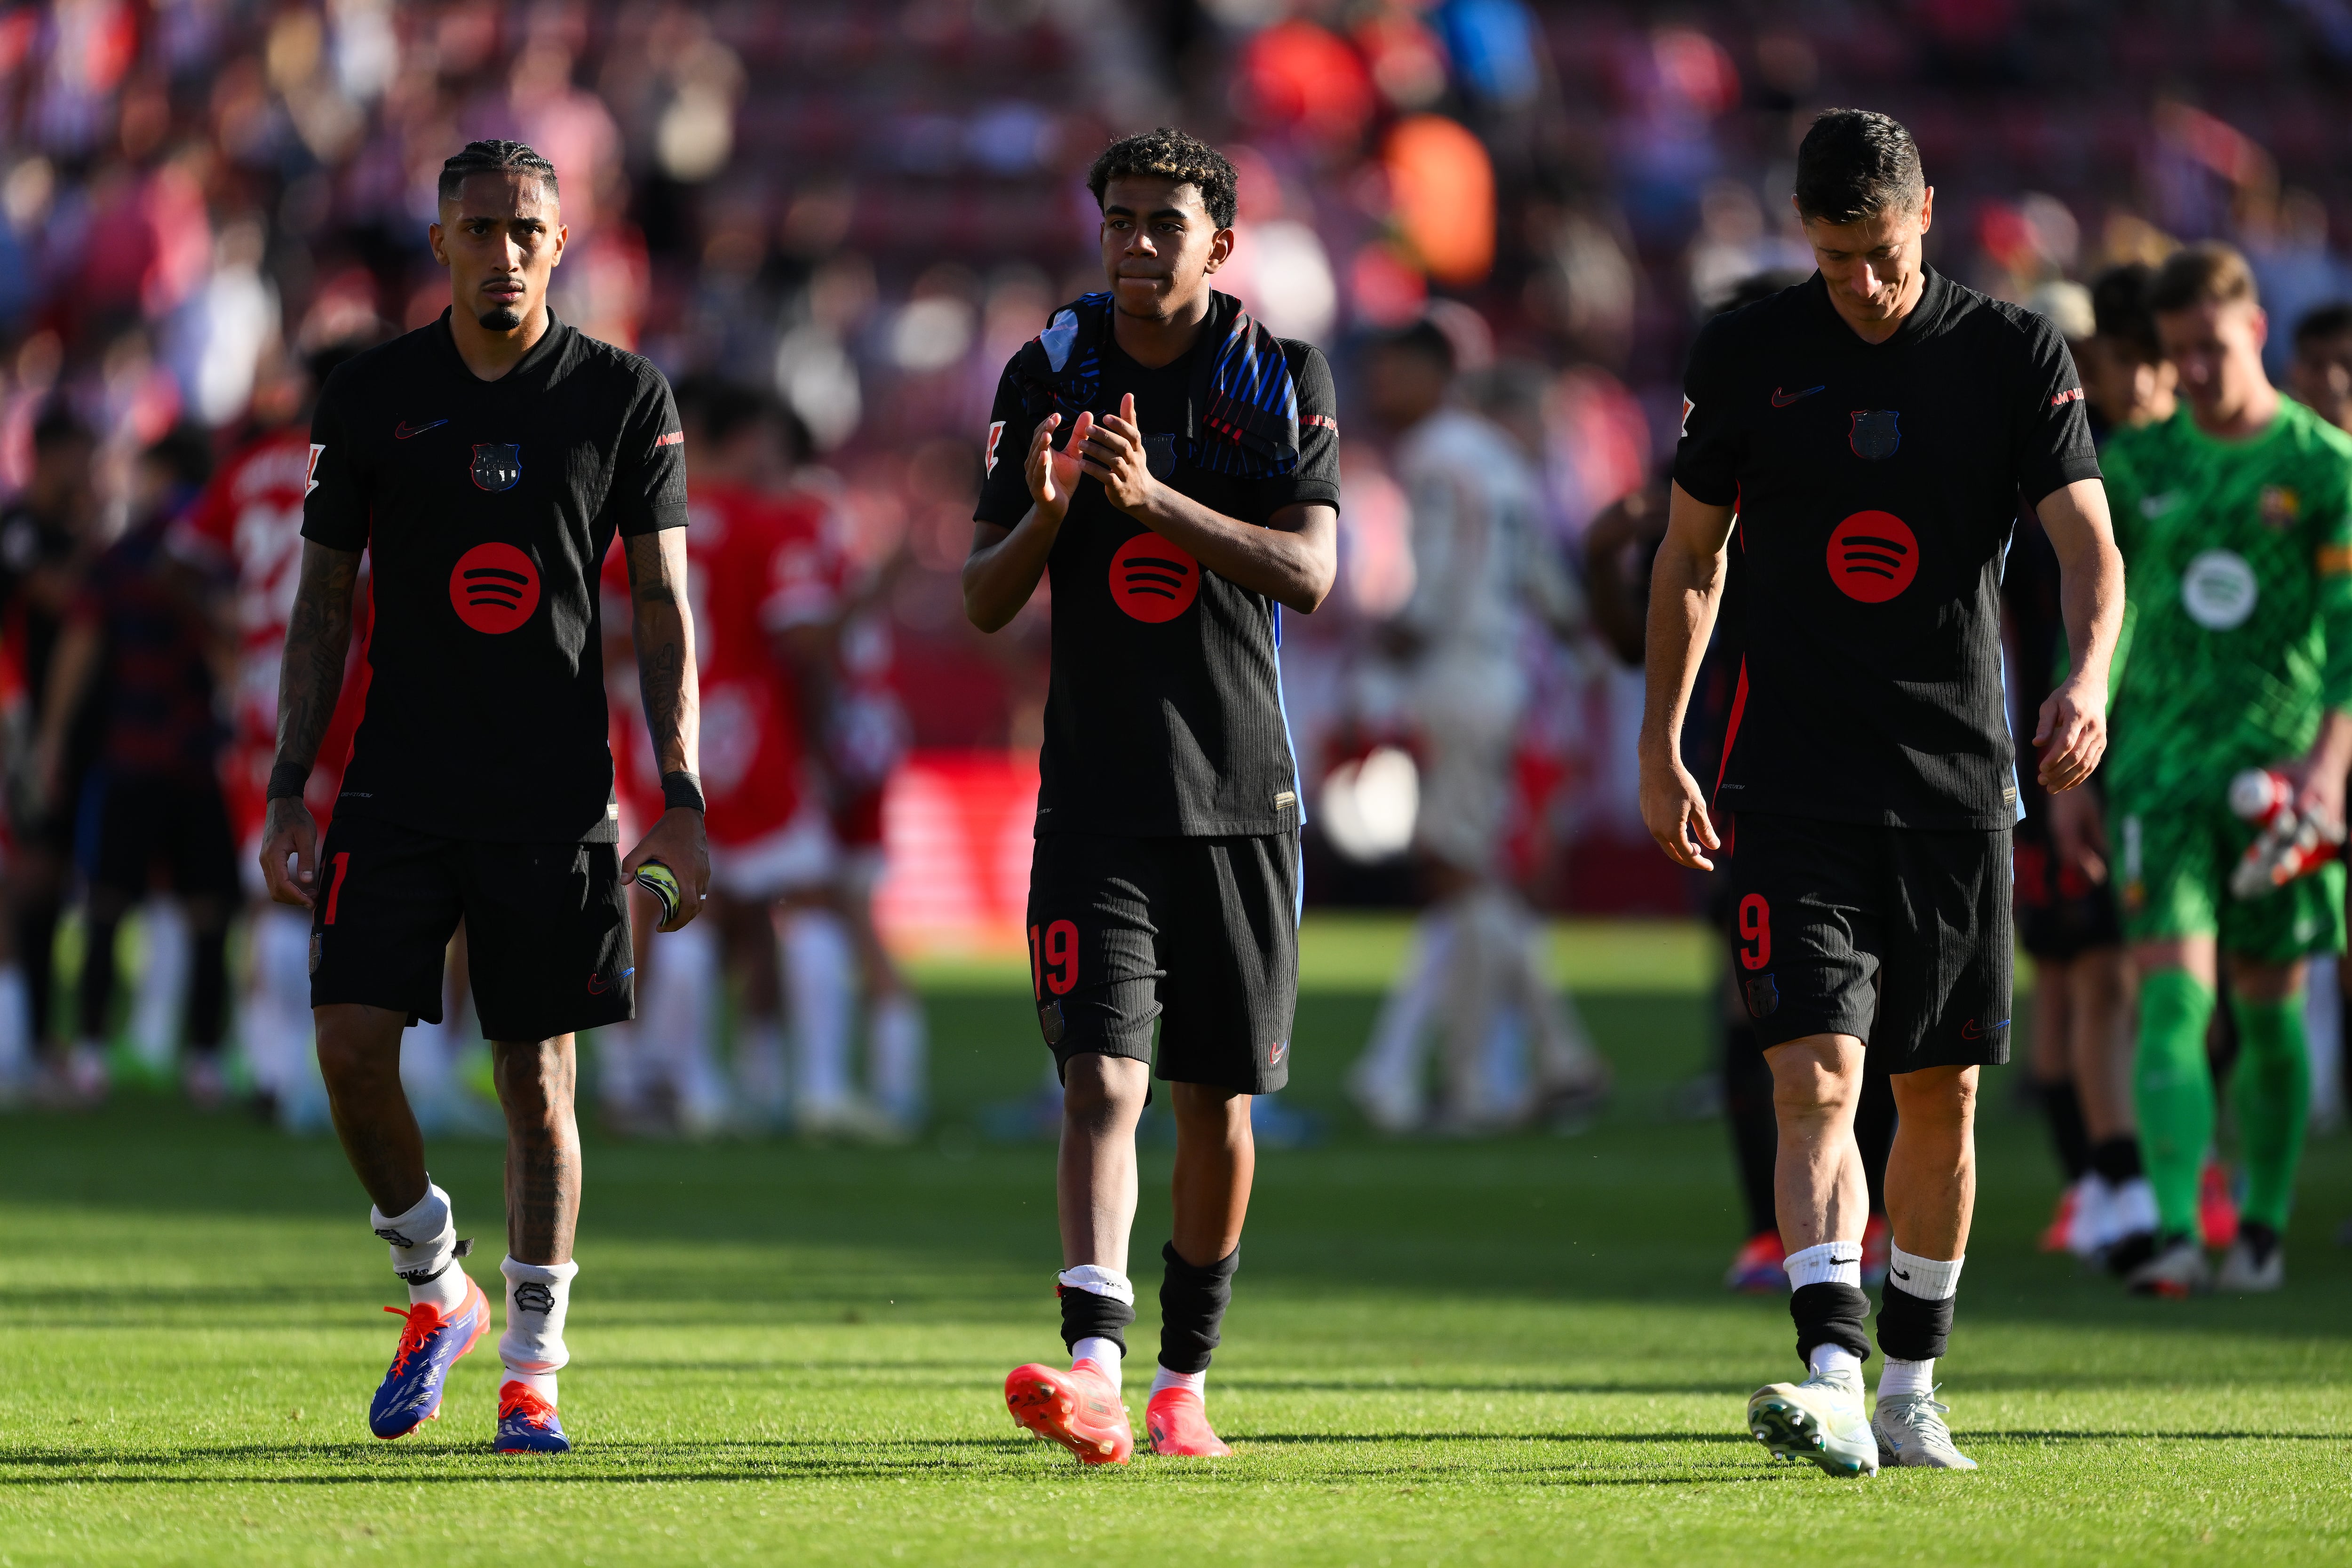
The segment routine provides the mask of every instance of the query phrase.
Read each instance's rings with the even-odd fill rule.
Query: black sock
[[[1955,1296],[1930,1300],[1916,1297],[1890,1283],[1883,1290],[1877,1333],[1879,1348],[1890,1360],[1918,1361],[1938,1359],[1945,1354],[1953,1320]]]
[[[2091,1167],[2091,1149],[2078,1094],[2071,1080],[2061,1080],[2036,1085],[2057,1155],[2070,1184],[2082,1177]]]
[[[1128,1349],[1123,1331],[1136,1320],[1134,1307],[1108,1295],[1057,1284],[1066,1348],[1074,1347],[1078,1339],[1100,1337],[1118,1344],[1123,1358]]]
[[[2091,1150],[2091,1168],[2112,1185],[2121,1185],[2142,1175],[2143,1169],[2140,1147],[2136,1135],[2124,1135],[2103,1140]]]
[[[1176,1251],[1171,1242],[1163,1247],[1165,1271],[1160,1294],[1163,1320],[1160,1364],[1170,1371],[1188,1374],[1205,1371],[1221,1339],[1221,1325],[1231,1299],[1231,1281],[1238,1265],[1238,1249],[1206,1268],[1191,1265]]]
[[[1795,1289],[1790,1297],[1790,1312],[1797,1328],[1797,1352],[1801,1360],[1810,1363],[1811,1350],[1821,1344],[1836,1344],[1866,1361],[1871,1352],[1867,1326],[1870,1303],[1860,1287],[1837,1283],[1818,1283]]]

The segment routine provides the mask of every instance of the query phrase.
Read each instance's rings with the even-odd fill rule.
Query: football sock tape
[[[2242,1218],[2282,1230],[2285,1227],[2309,1114],[2310,1085],[2303,998],[2299,995],[2277,1002],[2231,1001],[2242,1047],[2231,1077],[2231,1094],[2246,1180]]]
[[[1868,1331],[1869,1299],[1857,1283],[1814,1283],[1799,1287],[1791,1292],[1790,1310],[1797,1329],[1797,1354],[1809,1363],[1816,1345],[1836,1345],[1851,1352],[1859,1360],[1867,1360],[1870,1349]]]
[[[2167,968],[2147,973],[2142,983],[2134,1088],[2143,1155],[2165,1233],[2193,1234],[2198,1227],[2200,1183],[2206,1152],[2212,1141],[2217,1115],[2204,1044],[2216,1001],[2214,989],[2183,969]]]
[[[579,1269],[576,1261],[552,1265],[528,1264],[508,1256],[499,1267],[507,1281],[507,1327],[499,1342],[499,1358],[509,1372],[556,1372],[568,1363],[569,1356],[563,1336],[571,1285]]]
[[[1056,1280],[1066,1346],[1074,1347],[1081,1339],[1100,1338],[1117,1346],[1122,1357],[1127,1352],[1124,1330],[1135,1321],[1132,1285],[1125,1274],[1094,1265],[1084,1265],[1061,1272]]]
[[[1177,1252],[1171,1241],[1163,1247],[1164,1275],[1160,1294],[1162,1326],[1160,1364],[1172,1372],[1185,1373],[1204,1373],[1221,1340],[1221,1324],[1231,1300],[1231,1282],[1238,1265],[1238,1249],[1205,1268],[1190,1264]]]

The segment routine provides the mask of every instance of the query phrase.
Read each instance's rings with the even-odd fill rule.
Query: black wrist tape
[[[292,798],[299,799],[304,795],[311,771],[310,767],[297,763],[281,762],[272,767],[266,791],[266,799]]]
[[[682,770],[664,773],[661,782],[666,809],[688,809],[698,812],[706,811],[705,797],[697,773]]]
[[[1221,1324],[1231,1300],[1231,1281],[1238,1265],[1238,1250],[1212,1265],[1198,1268],[1183,1259],[1170,1242],[1162,1248],[1165,1271],[1160,1294],[1163,1320],[1160,1364],[1170,1371],[1187,1374],[1205,1372],[1221,1340]]]
[[[1871,1353],[1867,1326],[1870,1305],[1867,1296],[1859,1287],[1837,1283],[1819,1283],[1798,1288],[1790,1296],[1790,1312],[1797,1328],[1797,1352],[1801,1360],[1809,1361],[1811,1349],[1820,1344],[1834,1344],[1866,1361]]]
[[[1917,1298],[1890,1283],[1883,1291],[1877,1323],[1877,1341],[1882,1352],[1890,1358],[1909,1361],[1938,1359],[1945,1354],[1953,1321],[1955,1297],[1932,1300]]]
[[[1118,1346],[1123,1358],[1127,1352],[1124,1330],[1136,1320],[1133,1307],[1112,1297],[1078,1288],[1056,1284],[1056,1290],[1060,1300],[1063,1338],[1066,1348],[1073,1348],[1078,1340],[1090,1337],[1106,1338]]]

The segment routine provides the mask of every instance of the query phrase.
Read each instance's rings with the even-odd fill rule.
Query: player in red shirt
[[[268,780],[275,758],[280,665],[300,562],[304,497],[309,484],[310,405],[331,370],[368,344],[353,341],[322,349],[299,364],[290,363],[256,393],[255,412],[263,428],[220,468],[167,540],[172,553],[235,576],[239,650],[223,784],[252,903],[252,972],[241,1031],[256,1087],[290,1128],[324,1127],[327,1103],[313,1064],[307,911],[273,902],[260,885],[258,855]],[[365,705],[369,595],[356,595],[354,634],[341,697],[304,798],[323,830],[331,815],[354,730]]]
[[[712,858],[710,921],[672,934],[645,981],[643,1051],[631,1066],[636,1100],[671,1098],[685,1131],[707,1131],[720,1115],[719,1076],[710,1062],[708,999],[716,994],[721,953],[743,984],[744,1028],[734,1056],[743,1120],[758,1127],[790,1118],[804,1132],[865,1132],[873,1118],[848,1088],[851,944],[830,904],[835,858],[825,796],[812,741],[832,706],[831,643],[841,571],[821,501],[772,493],[784,470],[780,423],[771,401],[741,388],[709,384],[677,388],[681,419],[697,458],[689,477],[688,582],[698,637],[706,822]],[[789,994],[796,1048],[787,1073],[782,1003]],[[779,926],[789,987],[778,966]]]

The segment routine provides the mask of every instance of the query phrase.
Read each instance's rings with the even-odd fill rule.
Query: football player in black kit
[[[2013,750],[2004,713],[1998,584],[2020,499],[2035,510],[2058,557],[2073,670],[2038,713],[2039,781],[2053,792],[2078,786],[2105,751],[2107,675],[2121,615],[2123,580],[2076,375],[2062,335],[2047,319],[1968,289],[1923,265],[1921,242],[1934,212],[1912,137],[1885,115],[1837,109],[1817,118],[1800,149],[1794,198],[1820,270],[1804,283],[1707,323],[1692,353],[1667,533],[1654,569],[1641,766],[1644,821],[1672,858],[1704,869],[1722,846],[1708,793],[1679,758],[1680,724],[1733,547],[1743,552],[1745,651],[1717,800],[1737,820],[1731,875],[1744,997],[1772,1069],[1779,1132],[1777,1205],[1805,1382],[1766,1385],[1748,1402],[1748,1429],[1773,1451],[1841,1475],[1874,1474],[1882,1464],[1968,1469],[1934,1400],[1933,1363],[1944,1352],[1974,1200],[1973,1109],[1980,1067],[2007,1060],[2011,998],[2011,828],[2019,815]],[[1858,1284],[1865,1185],[1852,1128],[1866,1047],[1890,1056],[1899,1125],[1885,1184],[1895,1238],[1877,1331],[1887,1363],[1867,1416],[1861,1373],[1869,1302]]]
[[[477,141],[444,164],[430,245],[451,276],[453,308],[433,323],[346,362],[325,384],[314,415],[299,580],[286,646],[261,866],[274,898],[312,910],[310,963],[319,1057],[337,1130],[410,1297],[396,1353],[370,1412],[375,1436],[397,1438],[438,1413],[447,1370],[488,1328],[489,1304],[463,1268],[448,1194],[433,1183],[397,1070],[404,1026],[441,1016],[443,953],[463,919],[476,999],[508,1122],[506,1310],[496,1448],[508,1452],[568,1449],[556,1405],[582,1172],[573,1103],[575,1032],[630,1017],[634,985],[624,881],[650,860],[668,867],[683,893],[667,930],[694,917],[709,881],[697,759],[697,689],[683,533],[688,510],[680,426],[666,381],[646,360],[582,336],[546,308],[546,289],[564,246],[556,171],[522,143]],[[629,856],[619,856],[600,645],[598,567],[617,531],[628,563],[644,701],[669,808]],[[362,552],[370,553],[373,608],[368,700],[324,846],[301,797],[343,676]]]
[[[1209,282],[1234,245],[1235,176],[1226,158],[1188,135],[1164,129],[1112,143],[1091,168],[1108,289],[1068,304],[1009,363],[997,391],[964,592],[968,617],[985,632],[1006,626],[1051,572],[1053,653],[1027,925],[1039,1023],[1066,1085],[1057,1192],[1065,1268],[1057,1280],[1069,1371],[1028,1364],[1007,1378],[1006,1402],[1018,1421],[1092,1463],[1126,1463],[1134,1439],[1119,1394],[1125,1329],[1135,1318],[1127,1250],[1139,1191],[1134,1132],[1149,1096],[1154,1026],[1177,1128],[1172,1241],[1163,1251],[1160,1352],[1145,1422],[1155,1454],[1223,1455],[1201,1396],[1231,1289],[1252,1176],[1251,1097],[1285,1085],[1297,984],[1298,781],[1281,700],[1277,651],[1282,608],[1313,611],[1337,574],[1337,408],[1328,368],[1313,347],[1276,338]]]

